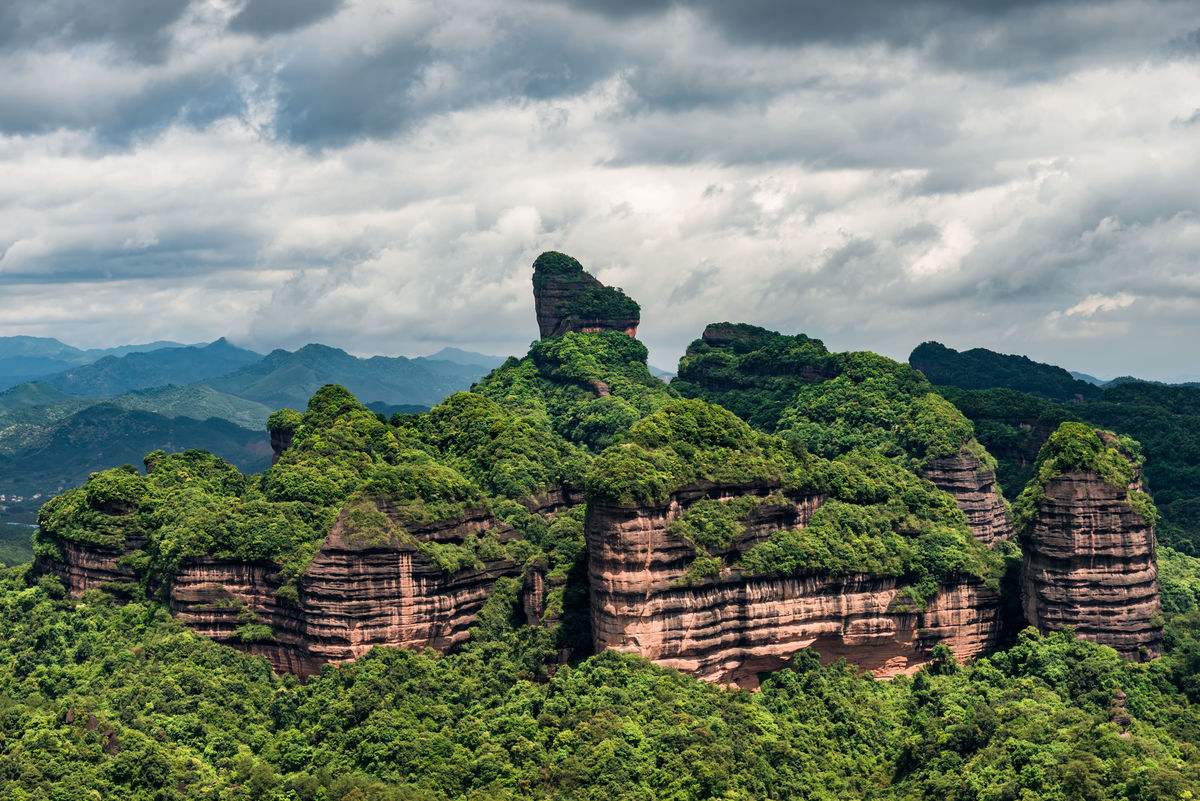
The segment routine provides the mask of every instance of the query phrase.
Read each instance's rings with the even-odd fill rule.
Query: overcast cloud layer
[[[1096,374],[1200,379],[1200,5],[1190,0],[895,2],[642,2],[283,0],[4,0],[0,19],[0,334],[43,334],[87,346],[164,338],[193,341],[221,336],[261,349],[321,341],[361,353],[422,353],[448,343],[496,353],[522,353],[535,335],[529,265],[542,249],[562,249],[639,300],[653,361],[668,368],[708,321],[729,319],[818,336],[837,349],[868,348],[902,358],[922,339],[1017,352]]]

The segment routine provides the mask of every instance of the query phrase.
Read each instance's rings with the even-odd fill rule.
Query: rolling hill
[[[171,385],[181,385],[195,383],[231,372],[261,359],[261,355],[235,346],[222,338],[207,345],[131,353],[123,356],[107,356],[95,362],[46,377],[43,381],[61,391],[73,395],[100,397],[110,397],[134,390]]]
[[[1002,354],[982,347],[960,352],[937,342],[923,342],[909,356],[909,364],[919,370],[934,384],[970,389],[1006,388],[1034,394],[1054,400],[1065,401],[1093,399],[1101,396],[1101,388],[1085,380],[1080,380],[1063,368],[1034,361],[1025,356]]]
[[[340,349],[318,344],[309,344],[294,352],[276,350],[261,360],[208,382],[215,389],[275,407],[303,407],[317,388],[330,383],[340,384],[365,401],[397,405],[432,405],[454,392],[466,389],[487,370],[482,368],[429,358],[383,357],[357,358]]]
[[[52,338],[24,336],[0,337],[0,390],[31,380],[97,361],[108,356],[119,357],[135,352],[148,352],[162,349],[186,347],[180,343],[168,341],[126,345],[108,348],[79,349]]]
[[[146,453],[159,449],[173,451],[200,448],[216,453],[244,470],[257,471],[269,465],[271,452],[265,431],[248,429],[220,419],[197,420],[186,417],[170,417],[145,411],[125,409],[110,403],[101,403],[89,407],[68,417],[29,445],[0,455],[0,494],[27,497],[36,494],[46,495],[84,480],[90,472],[115,464],[140,464]]]

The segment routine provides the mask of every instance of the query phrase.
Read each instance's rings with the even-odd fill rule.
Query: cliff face
[[[1042,631],[1073,627],[1078,637],[1113,647],[1127,658],[1143,660],[1157,655],[1162,637],[1154,533],[1147,521],[1129,505],[1125,489],[1112,486],[1090,471],[1070,471],[1050,480],[1023,544],[1024,555],[1022,600],[1027,621]]]
[[[461,543],[470,536],[492,535],[503,544],[515,533],[483,510],[470,510],[460,518],[407,528],[412,539],[360,543],[348,532],[344,516],[338,520],[291,594],[275,564],[218,558],[190,559],[180,566],[166,588],[171,611],[185,625],[203,635],[268,658],[276,669],[309,676],[327,662],[341,662],[359,657],[376,645],[447,650],[464,643],[475,617],[500,576],[521,576],[521,567],[505,558],[481,560],[481,565],[448,573],[425,556],[415,542]],[[91,588],[110,588],[114,583],[136,581],[136,574],[118,564],[123,553],[101,547],[64,543],[64,560],[45,561],[42,568],[58,575],[73,597]],[[540,596],[530,587],[528,603],[540,602]],[[395,511],[382,507],[390,517]]]
[[[996,482],[995,473],[966,448],[956,455],[934,459],[921,471],[921,475],[940,489],[952,495],[960,509],[965,513],[975,538],[989,546],[1000,540],[1007,539],[1011,536],[1011,522],[1007,506]]]
[[[973,579],[944,584],[922,613],[902,601],[895,578],[859,575],[837,577],[813,574],[782,578],[743,576],[734,571],[688,584],[686,573],[695,549],[667,529],[689,504],[702,497],[727,497],[748,492],[765,495],[769,487],[741,488],[698,487],[676,493],[664,508],[638,508],[592,504],[586,524],[595,647],[629,651],[717,683],[755,687],[760,673],[786,666],[800,649],[813,646],[825,660],[844,658],[882,677],[912,672],[928,662],[933,646],[943,641],[960,660],[969,659],[998,644],[1003,634],[998,594]],[[822,500],[821,496],[792,497],[786,507],[772,506],[750,523],[731,551],[743,551],[781,527],[804,526]]]
[[[626,296],[618,289],[608,287],[583,269],[579,262],[564,254],[549,252],[543,254],[535,261],[533,278],[535,309],[540,338],[559,336],[570,331],[589,332],[617,330],[635,337],[640,318],[640,310],[637,303]]]

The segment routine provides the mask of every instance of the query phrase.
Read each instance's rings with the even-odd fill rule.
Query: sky
[[[450,345],[499,354],[523,354],[536,334],[530,282],[532,261],[542,250],[563,250],[643,304],[641,330],[653,363],[669,368],[709,321],[742,321],[821,338],[833,349],[870,349],[901,359],[921,340],[1019,353],[1104,377],[1125,374],[1167,380],[1200,379],[1200,2],[1167,0],[696,1],[620,0],[105,0],[0,0],[0,333],[54,336],[81,347],[169,339],[191,342],[222,337],[262,350],[319,341],[361,354],[420,354]]]

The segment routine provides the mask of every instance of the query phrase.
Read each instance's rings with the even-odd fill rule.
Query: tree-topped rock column
[[[534,262],[533,286],[539,333],[542,338],[560,336],[570,331],[593,332],[604,330],[618,330],[635,337],[640,318],[640,306],[620,289],[606,286],[584,270],[577,260],[563,253],[551,251],[540,255]]]
[[[883,677],[912,672],[932,660],[934,647],[941,642],[959,659],[970,659],[994,647],[1004,636],[998,587],[1005,565],[1004,551],[991,549],[975,537],[955,499],[876,451],[862,448],[828,461],[780,438],[755,431],[729,411],[700,400],[676,400],[636,422],[622,439],[597,457],[587,477],[588,512],[585,527],[595,648],[632,652],[714,682],[754,687],[760,673],[786,666],[802,648],[813,647],[826,660],[844,658]]]
[[[1127,658],[1142,660],[1157,655],[1162,636],[1154,531],[1157,513],[1148,495],[1141,491],[1141,448],[1135,441],[1077,423],[1064,423],[1050,438],[1039,453],[1037,474],[1013,507],[1024,551],[1022,600],[1027,621],[1043,631],[1072,628],[1080,638],[1111,646]]]

